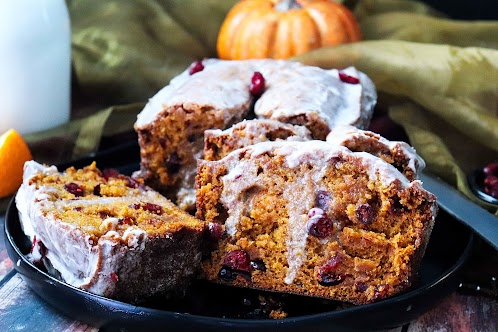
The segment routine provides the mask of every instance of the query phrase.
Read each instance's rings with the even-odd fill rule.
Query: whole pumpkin
[[[218,58],[235,60],[255,58],[267,58],[284,59],[296,55],[324,46],[330,46],[361,40],[361,33],[359,25],[355,17],[345,6],[330,0],[242,0],[234,5],[227,15],[219,31],[217,43]]]

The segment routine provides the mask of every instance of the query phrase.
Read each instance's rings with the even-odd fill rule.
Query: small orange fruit
[[[0,136],[0,198],[9,196],[15,193],[21,184],[22,180],[23,170],[25,162],[32,159],[31,153],[27,145],[19,133],[18,133],[13,129],[7,130],[7,132]]]

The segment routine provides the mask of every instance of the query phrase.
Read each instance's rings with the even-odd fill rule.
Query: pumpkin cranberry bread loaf
[[[317,67],[306,66],[296,62],[268,59],[262,60],[225,61],[209,59],[197,63],[175,78],[152,98],[138,117],[134,127],[138,134],[141,153],[141,170],[133,176],[142,179],[156,190],[173,195],[178,205],[186,210],[195,207],[195,192],[194,188],[196,160],[202,157],[204,131],[208,129],[224,129],[246,118],[259,118],[306,126],[314,138],[324,140],[332,127],[339,124],[345,124],[366,127],[370,120],[376,100],[376,93],[373,84],[367,76],[353,68],[338,70],[324,70]]]
[[[80,170],[69,168],[62,174],[53,166],[48,168],[30,160],[25,164],[24,179],[16,197],[16,201],[23,230],[33,243],[31,259],[35,261],[48,260],[67,283],[96,294],[128,301],[139,302],[152,295],[180,295],[197,271],[200,263],[202,241],[207,224],[194,218],[151,189],[136,181],[114,171],[99,171],[94,163]]]
[[[366,152],[352,152],[347,148],[320,141],[279,141],[260,143],[234,151],[219,161],[199,160],[197,180],[197,217],[224,225],[227,233],[219,241],[217,248],[202,265],[203,278],[225,284],[320,297],[360,304],[374,301],[394,295],[408,288],[413,280],[429,239],[437,210],[435,196],[424,190],[418,180],[411,182],[391,165]]]
[[[416,153],[415,149],[405,142],[397,141],[389,141],[378,134],[370,131],[362,130],[352,126],[338,126],[333,128],[332,132],[328,135],[326,141],[332,144],[344,146],[355,152],[368,152],[382,159],[395,167],[401,172],[411,181],[416,179],[419,171],[426,167],[423,159]]]
[[[241,148],[260,142],[291,139],[294,140],[311,140],[311,136],[309,130],[302,126],[292,125],[273,120],[263,120],[255,119],[242,121],[223,131],[218,129],[206,130],[204,134],[204,144],[203,159],[208,160],[218,160],[222,158],[232,151]]]

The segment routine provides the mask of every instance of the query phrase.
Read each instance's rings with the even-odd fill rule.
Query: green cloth
[[[376,85],[379,93],[377,112],[383,112],[405,128],[412,144],[427,162],[427,169],[459,188],[463,193],[475,200],[465,181],[466,173],[498,158],[498,21],[458,21],[449,19],[420,2],[397,0],[345,1],[353,10],[361,25],[364,41],[335,47],[325,47],[294,58],[296,60],[326,68],[354,65],[370,76]],[[97,150],[102,137],[133,131],[133,123],[144,102],[196,59],[216,56],[216,37],[224,16],[236,0],[67,0],[72,23],[73,97],[89,107],[79,107],[70,123],[48,131],[27,135],[26,139],[36,159],[48,163],[55,163],[81,157]]]

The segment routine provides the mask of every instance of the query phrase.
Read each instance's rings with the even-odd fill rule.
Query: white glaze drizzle
[[[416,175],[425,168],[426,165],[424,160],[419,156],[414,148],[405,142],[399,141],[391,141],[374,132],[362,130],[352,126],[344,125],[334,127],[333,131],[327,136],[326,140],[328,143],[345,146],[349,140],[362,138],[365,139],[374,139],[391,151],[398,149],[408,158],[408,166]]]

